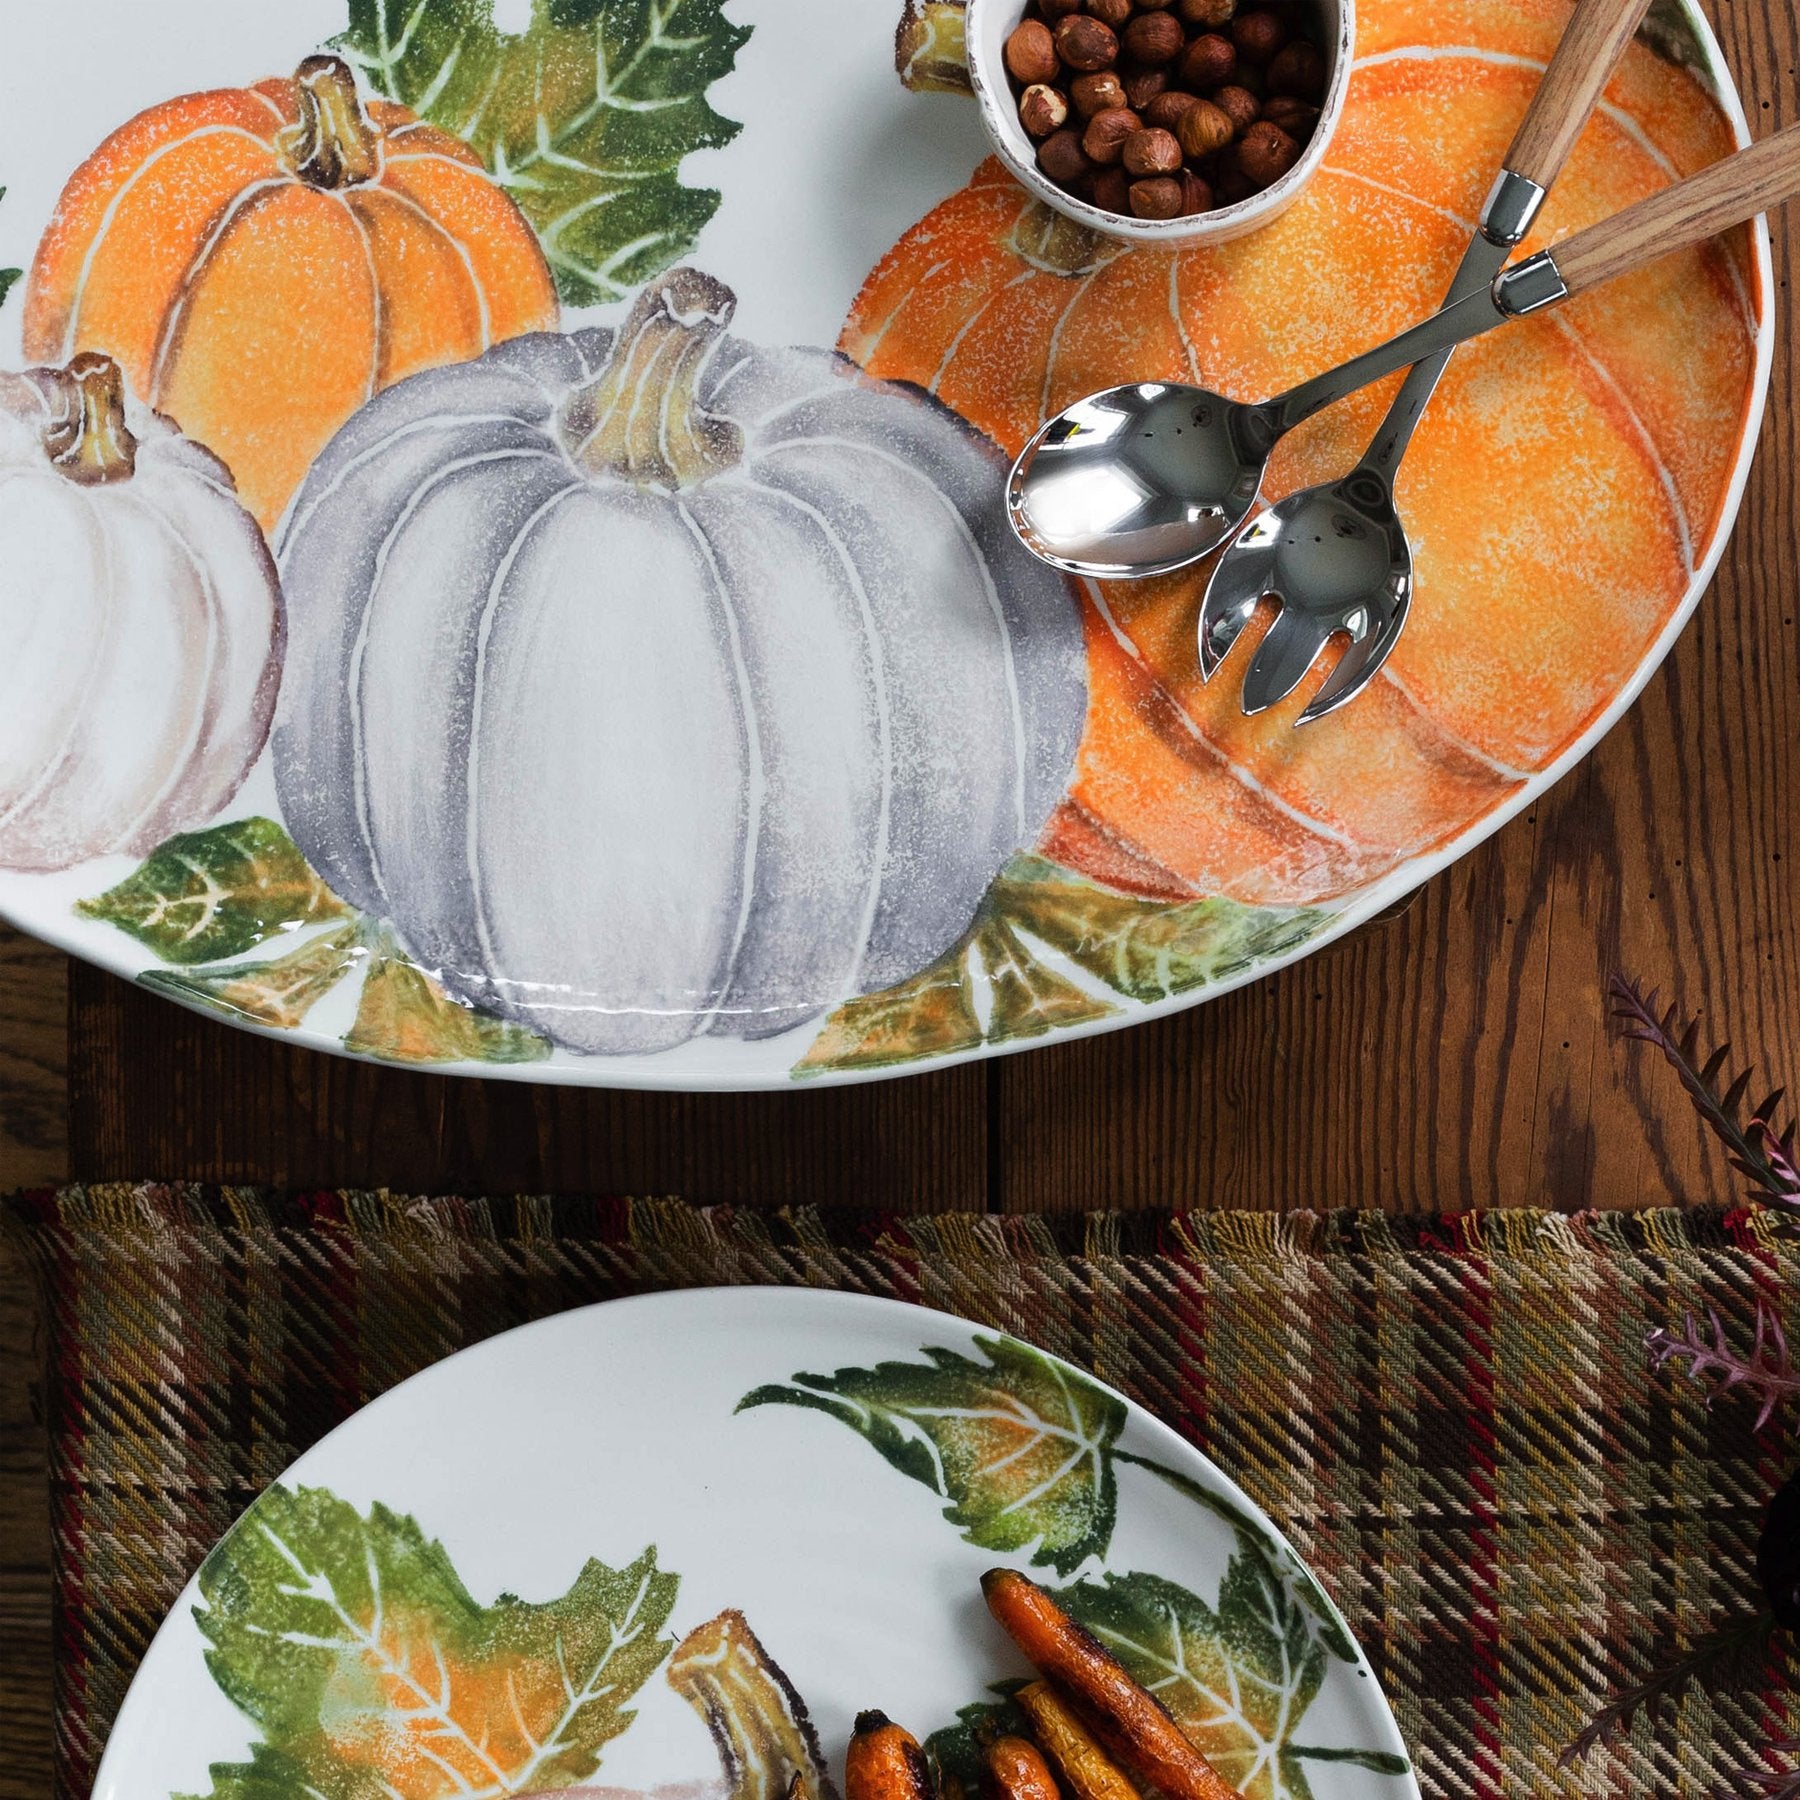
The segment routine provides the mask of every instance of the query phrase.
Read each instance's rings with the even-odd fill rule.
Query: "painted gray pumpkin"
[[[866,378],[848,359],[820,349],[763,349],[724,335],[735,299],[709,276],[677,269],[645,291],[623,329],[518,338],[470,364],[420,374],[378,396],[326,448],[291,505],[277,547],[290,614],[289,662],[272,747],[285,818],[302,849],[341,896],[388,921],[452,992],[585,1053],[660,1051],[700,1033],[770,1036],[921,969],[954,942],[1009,853],[1033,842],[1065,786],[1084,720],[1086,661],[1070,589],[1016,545],[1002,515],[1004,463],[993,446],[922,391]]]

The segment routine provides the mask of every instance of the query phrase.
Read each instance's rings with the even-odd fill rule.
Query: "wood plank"
[[[34,1408],[41,1363],[35,1295],[15,1246],[0,1234],[0,1800],[41,1800],[51,1792],[51,1590],[46,1451],[42,1426]]]
[[[987,1071],[972,1066],[889,1083],[768,1095],[673,1095],[570,1089],[378,1068],[256,1037],[180,1009],[92,968],[73,971],[71,1133],[73,1164],[90,1180],[157,1176],[298,1186],[387,1186],[416,1191],[679,1193],[695,1200],[854,1202],[913,1210],[984,1207],[987,1187]]]
[[[67,1168],[67,959],[58,951],[0,925],[0,1191],[62,1180]]]
[[[42,1357],[35,1293],[15,1245],[0,1232],[0,1800],[39,1800],[51,1790],[51,1590],[46,1447],[36,1404]],[[67,992],[64,956],[0,926],[0,1190],[57,1182],[66,1175]]]

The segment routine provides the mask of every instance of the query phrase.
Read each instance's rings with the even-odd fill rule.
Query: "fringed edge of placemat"
[[[1171,1256],[1268,1263],[1343,1255],[1427,1254],[1524,1260],[1586,1254],[1670,1255],[1708,1250],[1767,1251],[1792,1231],[1789,1215],[1758,1205],[1564,1213],[1541,1209],[1505,1209],[1454,1214],[1400,1215],[1364,1210],[1262,1212],[1150,1210],[1056,1214],[910,1213],[853,1205],[762,1208],[729,1202],[698,1204],[671,1197],[407,1195],[385,1190],[279,1190],[253,1186],[145,1182],[90,1184],[17,1192],[5,1208],[25,1230],[156,1237],[171,1231],[236,1232],[298,1229],[365,1237],[527,1242],[570,1238],[625,1247],[791,1250],[859,1249],[895,1256],[986,1258]]]

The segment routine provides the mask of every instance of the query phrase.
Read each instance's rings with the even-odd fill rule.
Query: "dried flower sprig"
[[[1661,1370],[1672,1362],[1686,1359],[1687,1373],[1695,1379],[1716,1383],[1708,1401],[1740,1388],[1760,1403],[1754,1429],[1761,1430],[1784,1399],[1800,1394],[1800,1372],[1796,1372],[1778,1315],[1766,1302],[1758,1301],[1753,1342],[1747,1355],[1732,1349],[1717,1311],[1709,1308],[1710,1339],[1703,1333],[1692,1311],[1687,1313],[1680,1336],[1660,1327],[1649,1334],[1644,1342],[1654,1369]]]
[[[1777,1087],[1745,1115],[1744,1101],[1755,1073],[1748,1066],[1729,1079],[1722,1091],[1717,1084],[1731,1051],[1728,1041],[1701,1058],[1698,1017],[1683,1021],[1675,1005],[1658,1014],[1656,992],[1645,995],[1637,984],[1616,973],[1608,984],[1616,1018],[1624,1023],[1626,1036],[1653,1045],[1676,1072],[1700,1116],[1725,1147],[1730,1164],[1756,1184],[1757,1198],[1800,1209],[1800,1172],[1794,1161],[1796,1124],[1792,1119],[1779,1131],[1774,1122],[1786,1090]]]
[[[1800,1768],[1772,1772],[1765,1769],[1746,1768],[1736,1772],[1712,1791],[1716,1800],[1800,1800]],[[1767,1745],[1767,1753],[1790,1758],[1800,1756],[1800,1740],[1784,1740]]]
[[[1796,1162],[1795,1143],[1795,1121],[1790,1121],[1783,1136],[1776,1135],[1766,1118],[1758,1117],[1754,1122],[1760,1137],[1761,1148],[1778,1185],[1774,1191],[1775,1198],[1800,1207],[1800,1162]]]
[[[1734,1615],[1691,1644],[1680,1656],[1653,1670],[1639,1682],[1613,1699],[1562,1752],[1558,1765],[1567,1769],[1601,1743],[1612,1743],[1626,1731],[1640,1710],[1658,1698],[1678,1695],[1695,1685],[1714,1693],[1759,1681],[1771,1641],[1779,1629],[1773,1613],[1766,1605],[1751,1613]]]

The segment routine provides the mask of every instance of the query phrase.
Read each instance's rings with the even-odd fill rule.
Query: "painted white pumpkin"
[[[953,413],[914,388],[875,381],[824,349],[762,349],[724,335],[734,297],[710,277],[678,269],[647,289],[623,329],[518,338],[470,364],[421,374],[383,393],[348,423],[311,469],[277,537],[292,640],[272,749],[284,813],[294,837],[335,891],[394,924],[410,950],[456,994],[587,1053],[655,1052],[702,1033],[769,1036],[921,969],[954,942],[1009,853],[1032,842],[1065,786],[1084,721],[1086,660],[1070,588],[1016,545],[1003,517],[1004,460]]]
[[[225,466],[162,418],[127,401],[119,368],[105,356],[83,354],[63,368],[0,376],[0,867],[51,872],[111,852],[146,853],[170,835],[206,823],[233,795],[265,742],[279,678],[282,616],[275,568],[253,518],[238,504]]]

